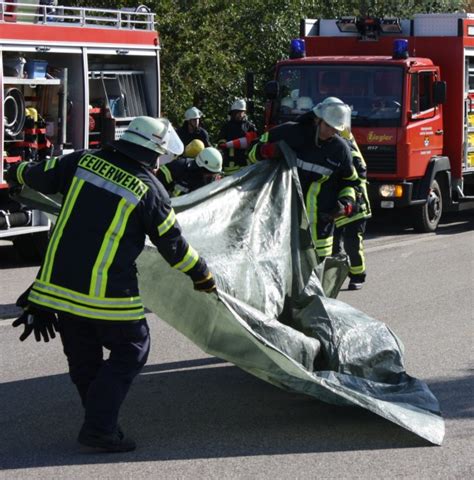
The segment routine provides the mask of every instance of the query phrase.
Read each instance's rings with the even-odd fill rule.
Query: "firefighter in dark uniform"
[[[350,217],[342,217],[336,220],[336,226],[334,235],[333,254],[336,255],[344,249],[348,256],[350,261],[349,278],[349,290],[360,290],[366,278],[366,266],[364,250],[364,238],[367,220],[371,217],[371,209],[367,191],[367,167],[364,159],[355,139],[348,128],[340,134],[346,140],[350,146],[353,162],[359,178],[359,185],[355,187],[356,199],[354,206],[353,213]]]
[[[170,162],[160,167],[156,173],[157,177],[165,187],[169,194],[173,197],[189,193],[206,185],[220,178],[220,174],[222,170],[222,155],[216,148],[208,147],[198,153],[195,158],[184,156]],[[185,150],[185,154],[188,147]]]
[[[201,118],[203,117],[203,113],[196,107],[192,107],[187,109],[184,116],[185,118],[181,127],[177,128],[177,133],[184,145],[186,147],[191,141],[196,139],[202,141],[205,147],[210,147],[209,133],[200,125]]]
[[[214,280],[205,262],[183,237],[168,195],[152,172],[161,153],[182,154],[183,146],[169,120],[139,117],[132,121],[120,140],[99,151],[79,151],[40,163],[23,162],[8,171],[8,180],[11,185],[26,185],[45,194],[62,193],[64,200],[44,260],[35,281],[19,302],[25,311],[15,322],[13,326],[24,325],[23,341],[33,330],[37,340],[54,337],[54,328],[58,325],[69,367],[70,375],[79,392],[85,411],[85,419],[78,438],[80,444],[108,452],[135,450],[135,442],[126,437],[118,426],[119,410],[133,380],[146,363],[150,346],[150,337],[143,304],[139,295],[135,261],[143,248],[147,234],[169,265],[191,277],[196,290],[210,292],[215,290]],[[103,347],[111,351],[109,357],[103,360]]]
[[[358,184],[358,177],[353,165],[352,158],[348,145],[337,133],[344,129],[350,118],[350,108],[341,101],[333,102],[327,99],[299,118],[297,122],[288,122],[273,128],[260,137],[259,141],[252,146],[249,153],[249,162],[255,162],[260,159],[271,158],[279,155],[277,142],[284,141],[294,150],[297,156],[297,168],[304,196],[313,241],[317,255],[320,260],[332,254],[334,222],[336,218],[351,215],[355,199],[354,186]]]
[[[246,113],[246,101],[242,99],[237,99],[232,104],[230,108],[230,119],[220,129],[218,144],[219,148],[223,147],[226,143],[232,140],[243,138],[248,134],[252,132],[257,133],[255,125],[248,120]],[[224,175],[231,175],[248,165],[247,158],[246,147],[242,148],[222,148],[223,152],[223,169]]]

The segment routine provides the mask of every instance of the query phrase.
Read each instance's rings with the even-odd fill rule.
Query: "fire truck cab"
[[[19,161],[39,161],[80,149],[94,149],[109,141],[119,138],[132,119],[139,115],[160,116],[160,97],[159,38],[155,29],[154,14],[145,6],[117,10],[93,8],[60,7],[53,2],[25,1],[0,1],[0,134],[3,160],[0,164],[0,239],[11,240],[23,256],[32,259],[39,256],[47,241],[50,223],[46,213],[28,208],[12,200],[4,177],[9,165]]]
[[[352,131],[367,162],[370,196],[374,210],[403,208],[410,216],[414,227],[420,231],[434,231],[444,211],[474,207],[474,15],[463,13],[450,14],[419,14],[411,20],[344,17],[336,20],[303,20],[299,39],[293,41],[290,59],[279,62],[276,67],[275,80],[267,84],[266,125],[270,126],[294,119],[328,96],[337,96],[352,107]]]

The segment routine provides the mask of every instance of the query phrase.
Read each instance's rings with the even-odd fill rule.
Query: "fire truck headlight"
[[[399,198],[403,196],[403,186],[401,185],[385,184],[379,187],[379,192],[380,196],[384,198],[393,197]]]

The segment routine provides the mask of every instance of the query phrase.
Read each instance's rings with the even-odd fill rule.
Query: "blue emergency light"
[[[392,54],[393,59],[404,59],[408,58],[408,40],[406,39],[396,39],[393,43],[393,56]]]
[[[304,39],[294,39],[291,41],[290,48],[290,58],[300,58],[305,57],[305,43]]]

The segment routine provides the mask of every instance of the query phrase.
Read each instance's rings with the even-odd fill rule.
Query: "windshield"
[[[374,65],[322,65],[313,65],[283,66],[278,71],[279,94],[273,120],[275,124],[294,119],[307,111],[328,96],[336,96],[352,107],[352,126],[380,126],[391,127],[400,126],[402,98],[402,79],[403,71],[401,67]]]

